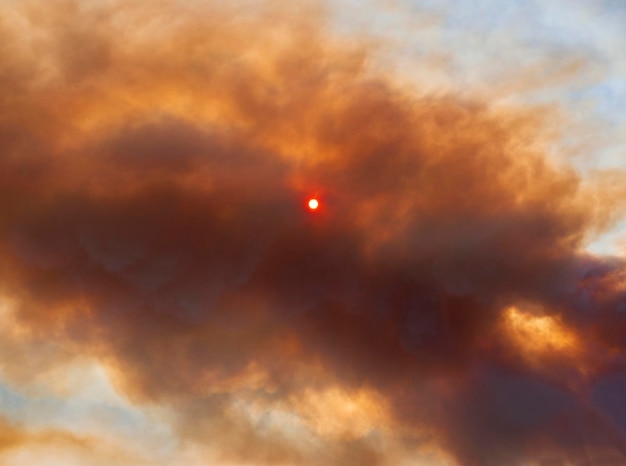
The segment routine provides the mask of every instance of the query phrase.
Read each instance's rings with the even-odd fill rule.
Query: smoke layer
[[[269,464],[392,465],[406,459],[472,466],[622,464],[626,459],[626,316],[625,271],[622,259],[590,257],[581,250],[585,240],[603,224],[613,202],[545,155],[550,144],[546,109],[518,109],[401,89],[370,60],[368,40],[343,42],[328,33],[321,8],[300,3],[288,8],[271,3],[221,6],[214,2],[55,2],[3,5],[0,38],[0,278],[2,293],[16,303],[15,324],[32,339],[48,340],[103,361],[125,394],[136,402],[173,407],[171,422],[181,440],[216,447],[223,461]],[[26,380],[36,364],[22,364],[3,363],[16,380]],[[321,200],[317,213],[305,209],[309,195]],[[8,429],[0,448],[14,440]]]

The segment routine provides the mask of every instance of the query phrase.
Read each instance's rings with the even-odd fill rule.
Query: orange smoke
[[[566,328],[556,317],[548,315],[540,316],[534,316],[531,314],[526,314],[513,307],[509,307],[504,314],[504,322],[506,327],[516,344],[520,346],[523,351],[539,356],[543,353],[555,352],[565,354],[572,354],[580,346],[580,342],[574,332]]]
[[[568,361],[568,365],[577,366],[585,372],[584,364],[586,364],[585,343],[574,331],[566,326],[558,316],[546,315],[536,315],[525,313],[514,307],[510,307],[503,313],[502,322],[506,336],[511,339],[511,345],[517,349],[523,357],[527,359],[531,365],[539,366],[547,359],[559,358]]]
[[[210,443],[224,462],[269,464],[388,465],[435,451],[463,466],[532,465],[550,457],[563,463],[581,460],[579,418],[587,419],[593,434],[585,437],[593,447],[626,451],[622,421],[608,405],[585,399],[585,393],[613,392],[622,380],[602,379],[623,369],[624,347],[624,260],[594,258],[580,251],[587,237],[604,223],[614,201],[547,156],[558,110],[494,106],[488,99],[472,101],[402,88],[373,66],[367,38],[343,41],[332,35],[320,7],[306,3],[293,8],[272,1],[242,8],[217,2],[76,2],[60,0],[0,6],[8,20],[0,23],[0,291],[15,303],[11,326],[64,349],[44,360],[52,365],[72,354],[88,354],[108,366],[121,390],[135,402],[169,407],[173,435],[200,448]],[[537,368],[546,357],[556,369],[568,371],[591,344],[584,331],[594,335],[593,377],[563,384]],[[5,363],[12,379],[27,380],[36,365],[22,365],[19,358]],[[303,210],[303,197],[312,192],[323,193],[322,216]],[[501,304],[531,301],[547,311],[539,317]],[[273,418],[299,429],[292,437],[274,425]]]

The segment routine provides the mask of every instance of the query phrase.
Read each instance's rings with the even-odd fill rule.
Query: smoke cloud
[[[405,89],[372,64],[371,40],[343,41],[330,33],[322,6],[300,3],[287,8],[275,2],[220,5],[216,2],[27,2],[2,5],[0,31],[0,281],[2,294],[16,305],[8,334],[15,340],[55,342],[64,349],[57,354],[32,350],[28,358],[5,358],[3,371],[19,382],[30,379],[39,359],[57,365],[72,354],[90,355],[104,364],[122,392],[137,404],[172,408],[170,422],[180,441],[209,447],[224,464],[390,465],[408,461],[469,466],[538,465],[617,465],[626,461],[626,272],[623,259],[594,257],[583,251],[585,240],[605,226],[617,202],[547,155],[559,109],[516,108]],[[7,427],[0,436],[0,454],[20,437]],[[321,200],[318,212],[305,209],[310,195]]]

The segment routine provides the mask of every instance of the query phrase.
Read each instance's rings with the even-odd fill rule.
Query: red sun
[[[313,198],[312,198],[310,199],[309,199],[307,204],[309,209],[312,211],[314,211],[318,209],[319,207],[319,202],[317,199]]]

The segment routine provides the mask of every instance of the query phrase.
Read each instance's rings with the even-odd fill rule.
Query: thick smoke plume
[[[626,461],[626,271],[622,259],[593,257],[583,251],[584,242],[606,222],[614,202],[545,155],[551,142],[547,110],[519,109],[402,89],[372,63],[369,40],[344,42],[328,33],[321,7],[301,4],[287,8],[274,3],[224,7],[215,2],[52,2],[3,3],[0,33],[0,282],[3,294],[14,303],[16,324],[33,339],[51,340],[103,361],[125,394],[136,402],[173,407],[176,431],[182,440],[218,446],[223,460],[262,464],[393,465],[412,458],[466,466],[541,465],[618,465]],[[5,362],[6,371],[22,381],[34,365]],[[305,209],[309,195],[321,200],[319,212]],[[14,439],[8,434],[0,438],[0,449]]]

